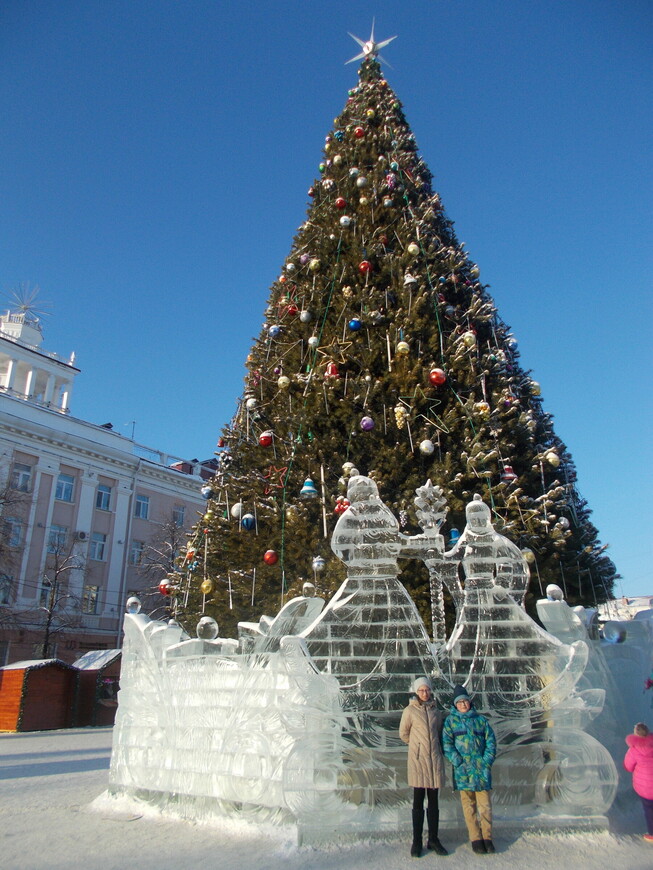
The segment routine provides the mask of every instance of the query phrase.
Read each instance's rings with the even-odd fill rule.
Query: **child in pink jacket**
[[[624,759],[624,768],[633,774],[633,788],[642,801],[648,832],[643,836],[646,841],[653,842],[653,735],[644,723],[637,723],[634,728],[634,733],[624,738],[629,748]]]

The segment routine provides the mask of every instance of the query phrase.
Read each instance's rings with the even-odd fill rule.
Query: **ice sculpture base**
[[[274,826],[286,842],[293,841],[299,846],[329,846],[336,842],[342,844],[359,842],[362,838],[373,841],[403,841],[410,837],[412,830],[410,815],[411,805],[408,801],[398,809],[397,813],[352,822],[345,828],[338,825],[313,824],[307,821],[299,822],[285,811],[261,813],[261,807],[222,801],[214,798],[156,792],[146,790],[112,787],[95,800],[101,802],[103,814],[135,817],[155,813],[178,820],[209,823],[214,820],[233,819],[244,825],[250,825],[260,832],[262,826]],[[533,810],[517,820],[512,812],[505,816],[501,812],[502,807],[494,807],[493,827],[498,836],[563,830],[568,833],[610,830],[608,818],[600,814],[581,817],[573,815],[551,815]],[[457,794],[446,788],[441,795],[439,829],[445,844],[466,841],[467,834]]]

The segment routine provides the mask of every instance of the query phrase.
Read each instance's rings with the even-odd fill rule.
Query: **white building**
[[[628,620],[635,619],[639,613],[643,612],[648,615],[653,611],[653,595],[646,595],[634,597],[624,597],[617,599],[611,599],[602,604],[598,605],[599,618],[604,621],[607,620]]]
[[[71,662],[88,650],[115,648],[121,644],[121,619],[130,593],[151,594],[150,609],[165,606],[166,598],[154,593],[165,572],[154,570],[144,577],[142,564],[173,535],[178,543],[185,542],[185,533],[196,521],[204,503],[200,490],[203,478],[210,477],[214,461],[190,462],[143,447],[112,430],[109,424],[97,425],[72,417],[69,412],[73,381],[80,370],[74,366],[74,353],[68,360],[43,350],[40,322],[29,313],[8,312],[0,316],[0,510],[3,531],[0,552],[0,664],[42,656],[45,630],[51,630],[49,654]]]

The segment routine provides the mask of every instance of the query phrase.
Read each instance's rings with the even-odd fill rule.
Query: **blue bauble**
[[[250,512],[242,516],[241,523],[242,527],[247,531],[251,531],[255,529],[256,524],[255,517]]]
[[[362,328],[362,324],[359,318],[352,318],[348,324],[350,330],[356,332]]]

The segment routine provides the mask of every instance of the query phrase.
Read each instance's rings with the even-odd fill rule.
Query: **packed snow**
[[[122,870],[129,865],[142,870],[191,870],[209,867],[224,870],[369,870],[398,870],[444,863],[454,867],[463,862],[468,870],[491,864],[494,870],[512,870],[516,867],[558,870],[563,866],[617,870],[649,870],[653,865],[653,843],[643,842],[644,821],[640,803],[630,789],[618,797],[609,814],[609,831],[528,833],[506,832],[498,828],[495,837],[498,853],[492,856],[475,856],[460,833],[442,832],[443,843],[452,851],[448,858],[438,858],[429,852],[420,859],[410,858],[408,839],[349,842],[324,848],[297,846],[294,831],[222,820],[203,825],[163,817],[150,807],[107,797],[112,728],[88,728],[0,735],[0,807],[2,834],[0,861],[1,870],[67,870],[72,866],[90,870]]]

